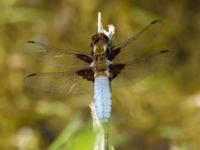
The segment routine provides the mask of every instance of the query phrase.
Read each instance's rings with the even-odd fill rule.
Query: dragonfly
[[[154,20],[145,26],[138,32],[126,40],[120,43],[115,45],[113,38],[110,38],[107,34],[102,31],[99,31],[91,37],[91,47],[88,52],[82,51],[76,51],[58,48],[36,41],[27,41],[25,45],[28,51],[39,60],[44,61],[55,66],[65,68],[66,70],[62,72],[33,73],[26,76],[26,84],[30,87],[35,89],[66,94],[82,94],[90,91],[94,91],[94,103],[98,119],[103,123],[108,122],[110,118],[112,109],[112,100],[111,87],[114,88],[118,86],[123,86],[124,83],[134,84],[136,82],[142,79],[151,73],[171,55],[171,51],[165,49],[156,51],[151,49],[151,45],[154,41],[152,38],[148,39],[148,33],[153,33],[153,38],[155,38],[154,34],[157,29],[156,24],[159,24],[159,20]]]

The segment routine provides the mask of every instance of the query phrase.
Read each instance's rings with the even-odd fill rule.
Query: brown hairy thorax
[[[95,33],[97,34],[93,35],[91,39],[92,39],[91,46],[92,48],[96,47],[95,52],[94,54],[93,49],[90,57],[85,55],[83,56],[79,54],[76,57],[88,63],[95,62],[94,68],[90,68],[77,71],[77,74],[90,81],[94,82],[94,75],[101,76],[101,75],[106,76],[108,75],[107,73],[109,72],[109,79],[112,80],[119,74],[124,67],[126,65],[122,64],[113,64],[108,66],[105,59],[112,60],[119,54],[120,50],[120,48],[114,49],[111,48],[111,51],[108,53],[104,51],[103,46],[103,45],[108,44],[109,44],[109,39],[107,35],[103,33]]]

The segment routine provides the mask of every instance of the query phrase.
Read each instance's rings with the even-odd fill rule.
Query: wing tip
[[[160,53],[168,53],[172,51],[169,50],[161,50]]]
[[[27,75],[27,77],[32,77],[38,75],[36,73],[32,73],[32,74]]]
[[[154,24],[161,21],[160,19],[155,19],[157,20],[154,20],[150,23],[153,24]]]
[[[176,54],[176,51],[172,50],[161,50],[160,53],[167,53],[172,54]]]
[[[28,39],[27,43],[37,43],[35,41],[29,40]]]

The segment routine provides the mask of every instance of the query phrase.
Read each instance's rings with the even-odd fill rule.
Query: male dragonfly
[[[114,45],[113,38],[112,39],[102,31],[99,31],[91,37],[91,53],[79,52],[56,48],[36,41],[29,41],[25,44],[28,50],[40,59],[61,67],[66,67],[66,71],[62,72],[37,73],[29,74],[26,79],[26,84],[30,87],[43,90],[67,94],[79,94],[84,93],[94,88],[94,103],[98,119],[103,123],[107,123],[110,117],[112,108],[111,91],[111,86],[120,85],[127,82],[134,83],[143,78],[151,72],[165,60],[170,53],[170,50],[150,51],[149,50],[154,39],[149,39],[149,43],[140,39],[146,39],[143,34],[146,31],[153,31],[152,33],[158,29],[156,26],[159,20],[153,21],[128,39],[118,45]],[[67,69],[69,66],[76,69]]]

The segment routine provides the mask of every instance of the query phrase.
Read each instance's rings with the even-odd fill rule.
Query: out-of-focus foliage
[[[95,138],[95,133],[92,128],[91,123],[82,129],[79,130],[81,121],[80,120],[82,119],[78,118],[76,118],[72,120],[62,132],[56,140],[49,146],[48,150],[75,150],[79,149],[86,150],[92,149],[94,145],[96,137]],[[71,139],[70,141],[70,137],[72,137]],[[77,132],[79,133],[76,133]]]
[[[96,32],[97,11],[102,11],[104,25],[111,23],[115,25],[116,29],[116,41],[119,42],[136,32],[151,21],[158,18],[162,20],[165,26],[164,31],[159,36],[159,40],[170,49],[176,50],[176,57],[172,60],[170,71],[165,71],[149,78],[135,85],[127,87],[117,88],[113,92],[113,109],[110,136],[111,140],[116,150],[196,150],[200,149],[200,56],[200,1],[194,0],[177,0],[173,1],[139,0],[141,1],[128,0],[102,1],[98,0],[92,1],[86,0],[82,1],[74,0],[0,0],[0,104],[0,149],[5,150],[38,150],[47,149],[54,140],[57,144],[65,138],[74,149],[87,146],[92,142],[90,134],[87,137],[87,130],[78,131],[91,120],[90,115],[90,111],[88,105],[92,99],[92,93],[87,95],[79,96],[56,95],[35,91],[27,91],[24,87],[24,78],[27,73],[38,71],[46,71],[52,69],[41,63],[39,65],[35,60],[25,54],[22,49],[23,43],[28,40],[35,39],[39,41],[43,41],[62,48],[90,50],[89,44],[91,36]],[[68,138],[65,137],[56,139],[65,127],[72,122],[76,122],[78,113],[80,116],[79,128],[74,129],[75,133]],[[159,45],[155,48],[159,49]]]

